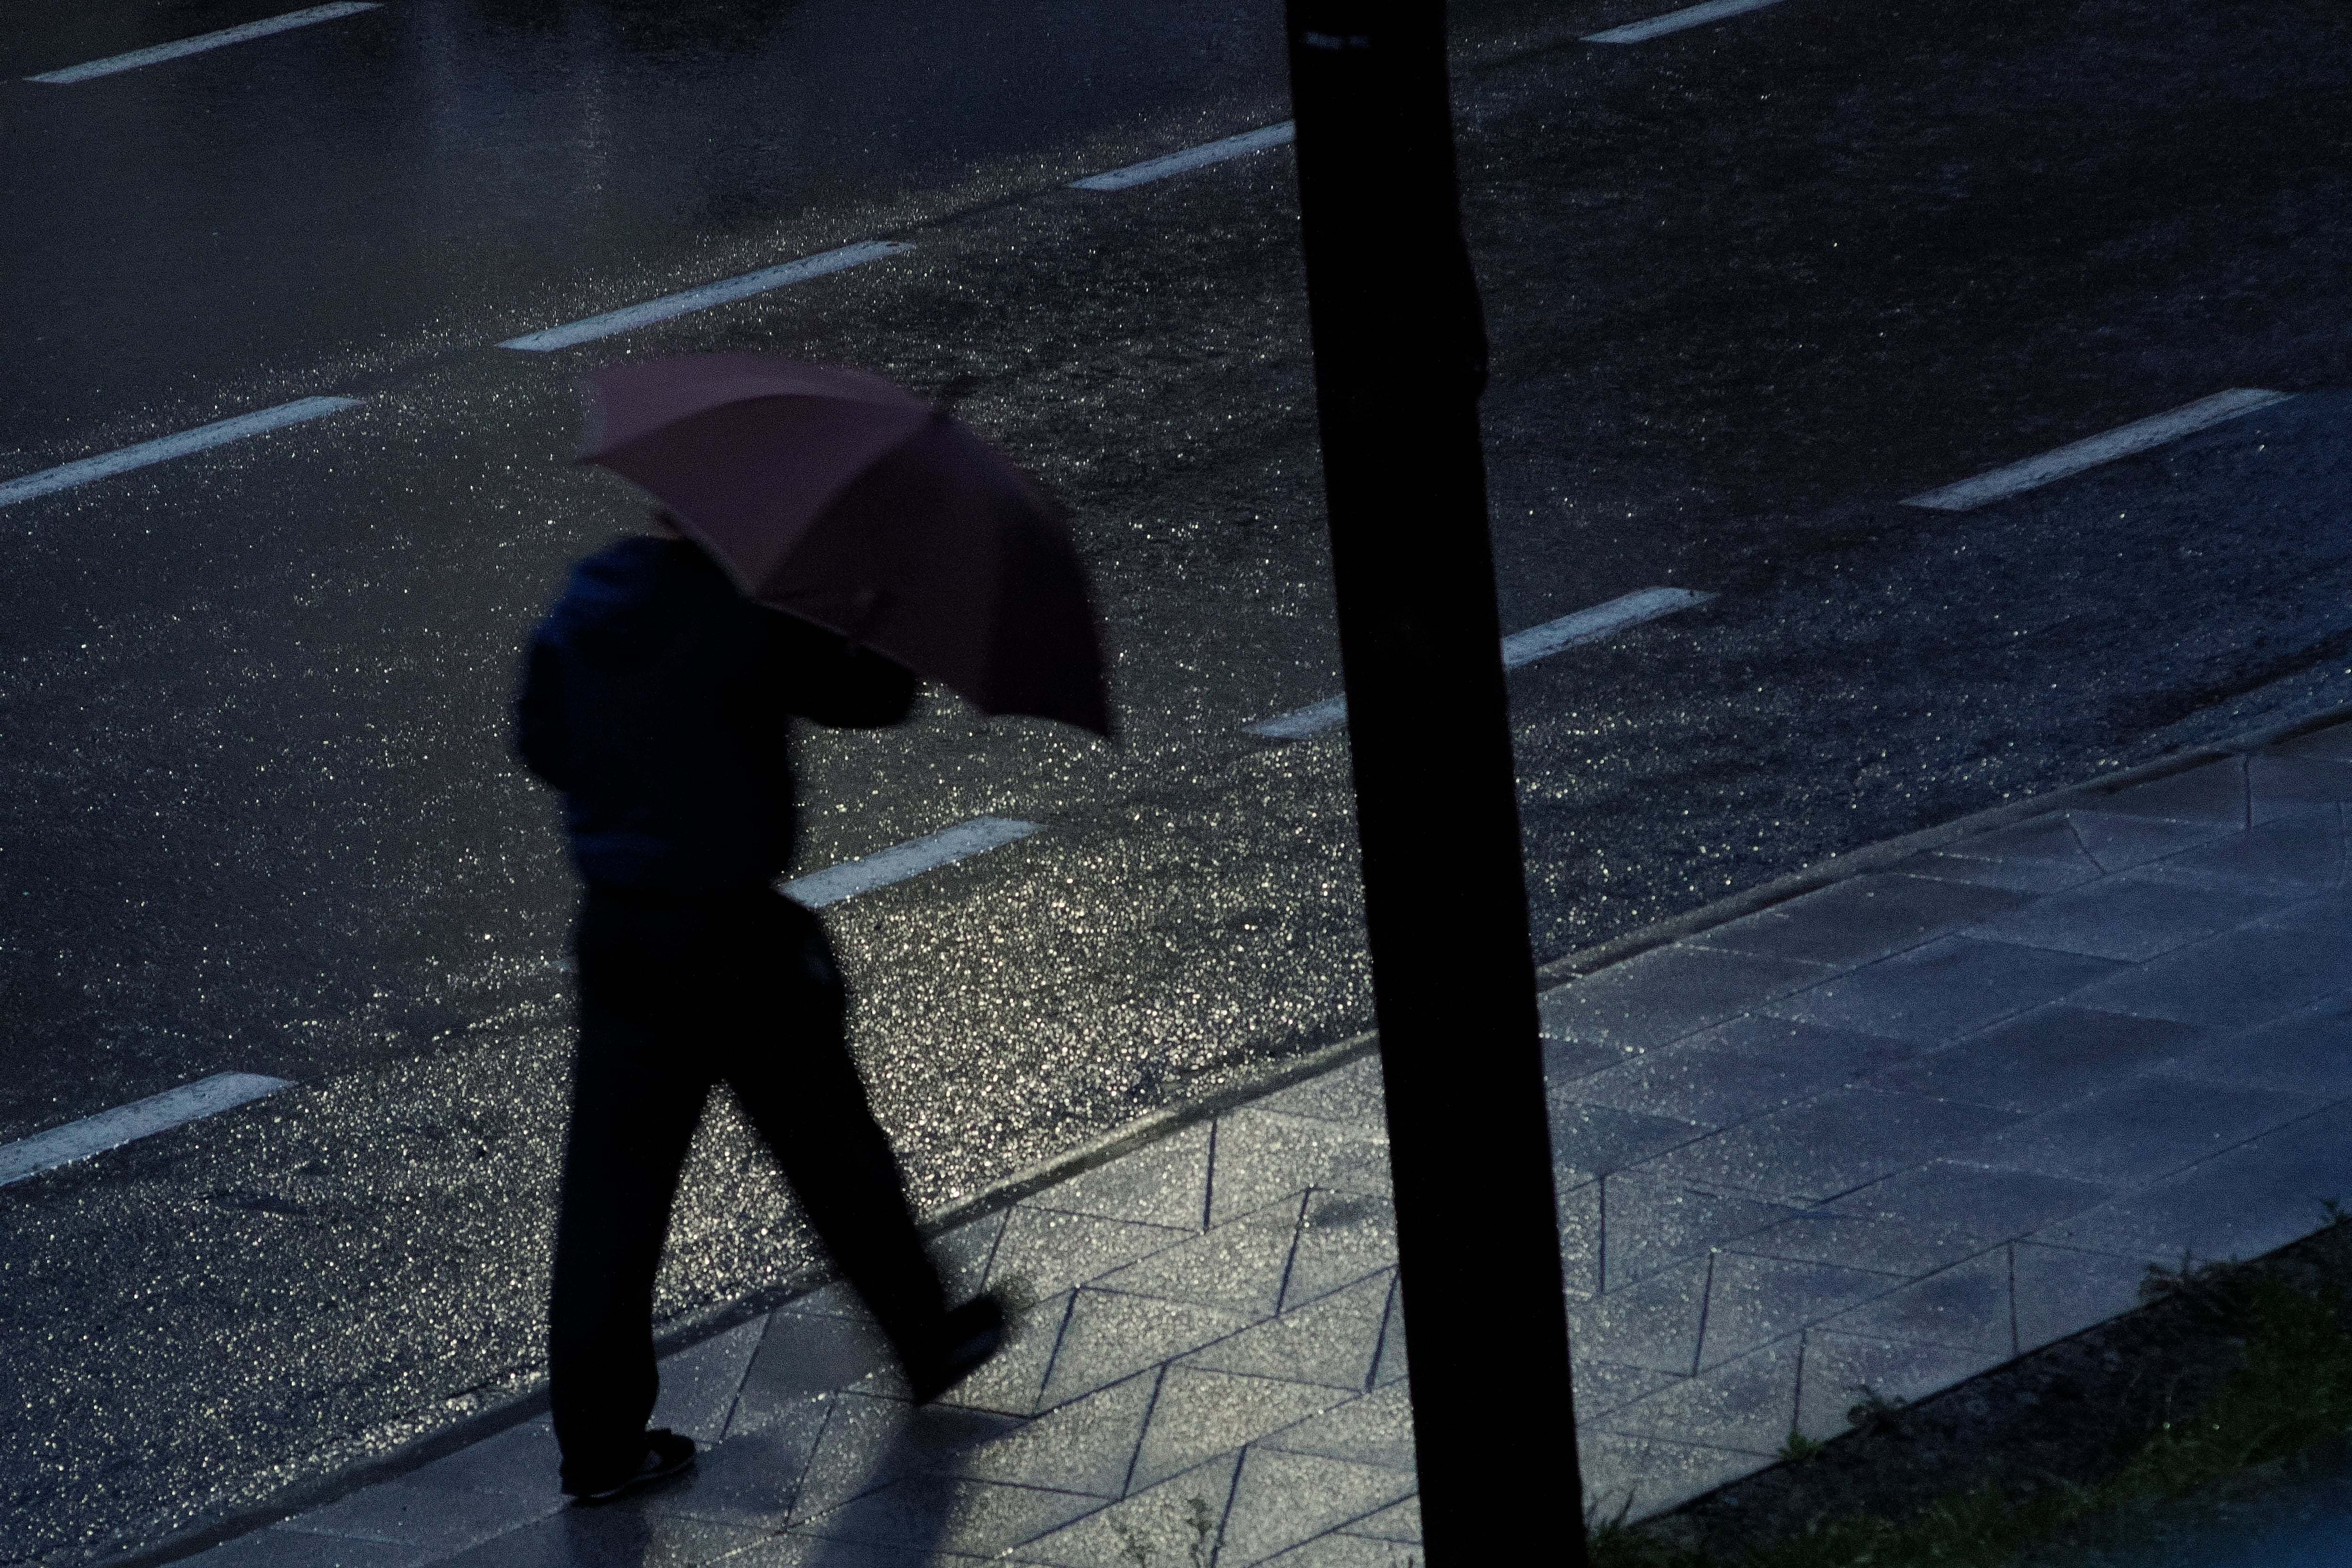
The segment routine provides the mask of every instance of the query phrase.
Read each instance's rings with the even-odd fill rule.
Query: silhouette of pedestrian
[[[772,889],[794,846],[788,730],[794,715],[833,726],[875,727],[904,720],[915,685],[906,669],[824,629],[742,599],[718,564],[660,518],[657,534],[631,536],[579,563],[567,592],[532,637],[517,711],[517,746],[533,773],[563,793],[565,826],[586,889],[574,937],[581,1014],[572,1119],[563,1163],[549,1325],[551,1392],[564,1492],[598,1502],[689,1468],[695,1444],[647,1423],[658,1392],[650,1314],[656,1277],[684,1156],[713,1084],[726,1082],[796,1192],[815,1231],[894,1347],[918,1401],[934,1398],[989,1358],[1003,1339],[1003,1311],[986,1296],[950,1311],[903,1197],[896,1162],[845,1046],[844,986],[817,917]]]

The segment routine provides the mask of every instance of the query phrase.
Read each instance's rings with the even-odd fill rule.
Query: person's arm
[[[911,710],[917,681],[907,668],[870,648],[854,647],[841,635],[779,612],[767,612],[772,646],[790,710],[824,725],[842,728],[877,728],[902,722]]]
[[[544,782],[559,789],[565,788],[565,736],[560,691],[560,659],[556,651],[542,636],[535,635],[527,651],[523,680],[515,705],[514,743],[517,751],[530,770]]]

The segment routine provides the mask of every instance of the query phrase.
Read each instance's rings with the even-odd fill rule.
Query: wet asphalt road
[[[1267,746],[1242,725],[1337,691],[1286,152],[1106,196],[1066,180],[1283,116],[1274,8],[1234,4],[1142,14],[1064,0],[978,20],[943,5],[661,8],[411,4],[76,87],[0,86],[10,227],[0,479],[303,395],[365,395],[352,413],[0,510],[15,564],[0,590],[2,1141],[223,1069],[278,1073],[298,1090],[0,1193],[0,1561],[142,1532],[441,1421],[533,1366],[564,1038],[560,955],[571,894],[550,807],[501,751],[514,651],[572,559],[638,515],[618,482],[568,468],[574,370],[635,354],[749,347],[872,367],[961,406],[1068,501],[1102,585],[1128,736],[1122,749],[937,701],[907,731],[810,739],[806,869],[992,812],[1046,824],[1038,837],[833,910],[879,1103],[930,1204],[1368,1022],[1341,737]],[[1658,5],[1496,2],[1457,16],[1465,196],[1496,345],[1488,423],[1504,625],[1521,627],[1651,584],[1704,589],[1716,602],[1513,676],[1538,951],[1551,957],[1858,844],[2352,695],[2352,340],[2342,286],[2352,231],[2344,94],[2352,19],[2329,1],[1885,5],[1806,0],[1622,50],[1574,41]],[[663,1301],[677,1311],[759,1289],[809,1261],[790,1210],[721,1117],[688,1179]],[[2145,457],[1970,514],[1904,509],[1900,498],[2235,385],[2309,394]],[[911,242],[892,260],[553,356],[499,352],[495,340],[859,238]],[[268,14],[271,6],[154,5],[48,18],[0,42],[12,78]]]

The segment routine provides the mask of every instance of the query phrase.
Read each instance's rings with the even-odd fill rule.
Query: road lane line
[[[1208,165],[1291,142],[1296,135],[1294,122],[1286,121],[1071,182],[1071,188],[1090,191],[1114,191],[1126,189]]]
[[[88,1158],[144,1137],[174,1128],[292,1087],[289,1080],[257,1074],[230,1072],[218,1074],[0,1146],[0,1188]]]
[[[2292,395],[2260,389],[2233,389],[1946,487],[1908,498],[1902,505],[1945,510],[1969,510],[2157,447],[2242,415],[2284,400]]]
[[[1604,640],[1633,626],[1708,602],[1716,595],[1685,589],[1656,587],[1640,590],[1504,637],[1500,647],[1505,669],[1517,668],[1576,646]],[[1247,732],[1268,740],[1303,739],[1344,723],[1347,711],[1345,697],[1331,699],[1246,726]]]
[[[1708,0],[1703,3],[1584,37],[1581,41],[1614,45],[1634,44],[1691,27],[1697,26],[1780,3],[1780,0]]]
[[[26,78],[30,82],[67,85],[160,63],[227,46],[380,8],[379,0],[341,0],[313,7]]]
[[[912,878],[1041,832],[1043,825],[1021,820],[982,816],[928,837],[912,840],[782,883],[781,890],[810,908],[822,908]]]
[[[173,435],[0,482],[0,506],[8,505],[348,409],[364,401],[355,397],[311,397],[204,426]]]
[[[747,298],[912,249],[910,244],[867,240],[656,300],[502,342],[499,347],[526,352],[548,352],[602,338]]]

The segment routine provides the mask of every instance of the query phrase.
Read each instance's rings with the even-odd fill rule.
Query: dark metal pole
[[[1430,1568],[1586,1562],[1549,1131],[1477,414],[1486,365],[1482,310],[1460,227],[1443,0],[1286,0],[1301,211],[1370,950],[1388,1110],[1426,1559]]]

